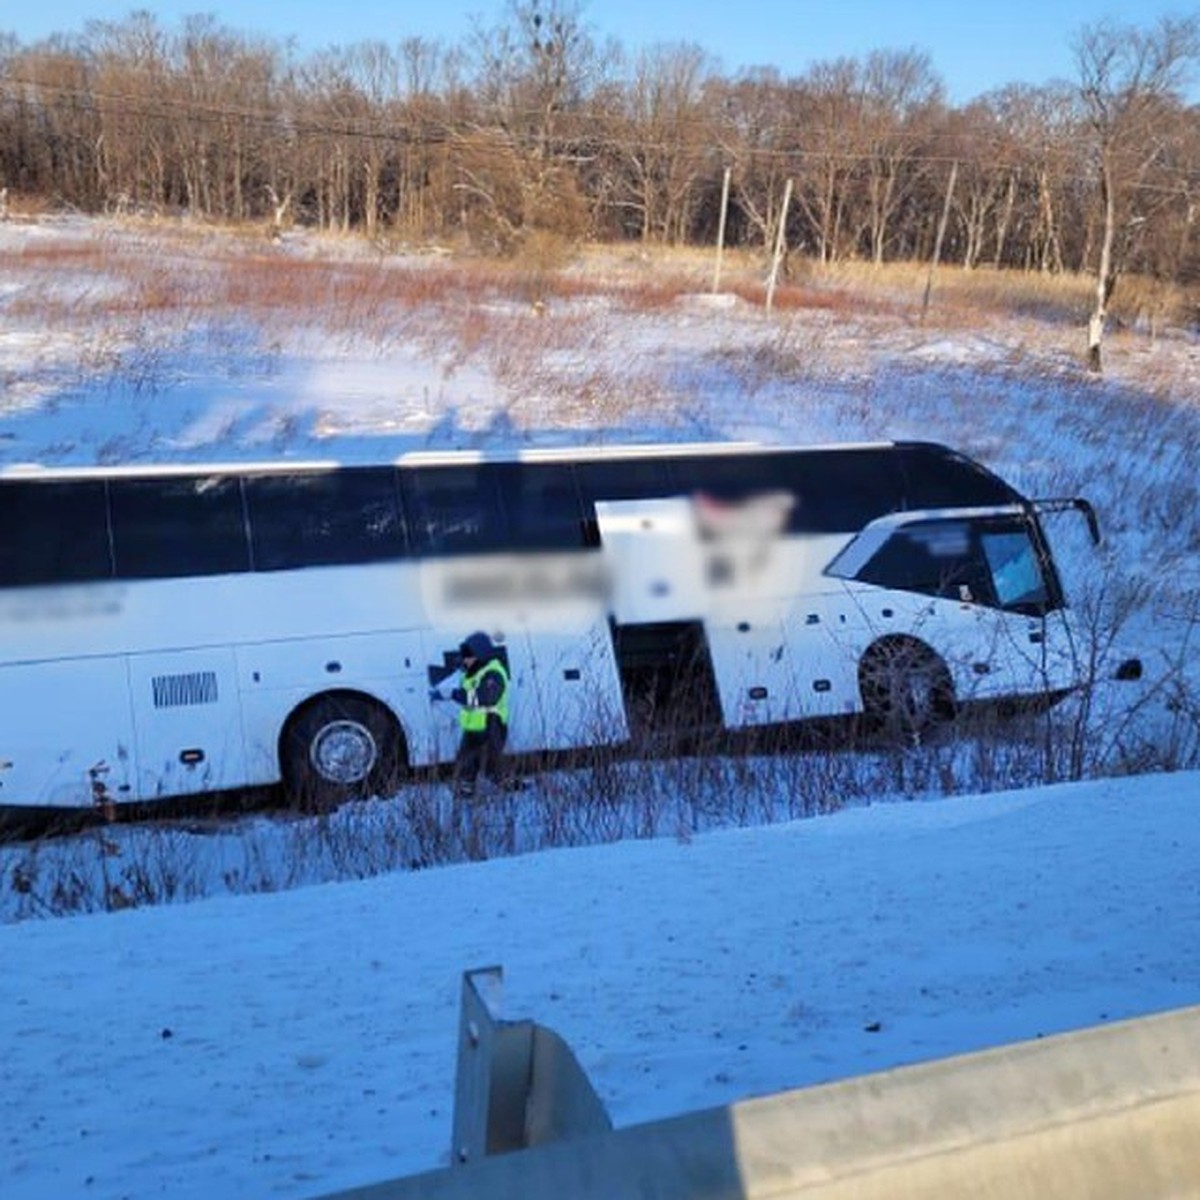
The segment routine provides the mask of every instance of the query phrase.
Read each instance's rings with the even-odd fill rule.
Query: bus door
[[[731,728],[775,723],[794,719],[802,715],[797,706],[794,688],[793,670],[777,603],[770,601],[742,601],[735,613],[722,610],[706,623],[713,672],[725,725]]]
[[[608,581],[608,604],[623,693],[632,724],[639,729],[689,729],[710,727],[721,722],[723,705],[718,692],[711,646],[713,601],[708,556],[700,538],[693,499],[685,497],[596,502],[597,524]]]
[[[129,658],[129,682],[135,716],[137,765],[137,792],[140,799],[213,791],[234,786],[245,778],[245,759],[234,649],[226,647],[139,654]]]
[[[3,668],[3,729],[0,733],[0,804],[87,807],[93,804],[132,799],[134,759],[133,730],[126,662],[121,656],[11,665]]]

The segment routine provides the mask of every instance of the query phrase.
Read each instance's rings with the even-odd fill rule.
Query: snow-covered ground
[[[763,827],[718,831],[719,820],[667,820],[654,840],[538,852],[412,872],[405,853],[350,865],[375,879],[303,887],[329,866],[284,871],[298,823],[255,821],[256,887],[290,890],[51,920],[11,920],[50,909],[22,901],[28,849],[4,850],[1,930],[0,1193],[7,1200],[76,1196],[306,1196],[444,1162],[449,1139],[457,995],[462,970],[503,963],[510,1015],[534,1017],[568,1037],[619,1125],[769,1091],[1200,1001],[1200,775],[1185,770],[1037,789],[1025,767],[990,795],[935,798],[982,778],[976,757],[939,747],[895,764],[893,803],[868,804],[848,787],[845,811]],[[1107,538],[1100,556],[1063,542],[1074,598],[1146,658],[1145,680],[1098,694],[1085,767],[1107,773],[1198,765],[1197,669],[1190,652],[1200,593],[1200,341],[1193,332],[1113,334],[1102,380],[1079,371],[1080,328],[1028,318],[918,319],[916,298],[881,309],[783,308],[769,316],[745,300],[694,293],[642,307],[595,288],[539,306],[501,294],[357,310],[371,275],[337,308],[315,272],[311,306],[279,314],[213,304],[212,239],[172,239],[114,225],[66,221],[0,225],[0,464],[271,458],[367,460],[433,447],[732,438],[786,442],[918,437],[945,441],[976,456],[1032,495],[1086,494],[1098,507]],[[166,852],[114,832],[38,851],[119,865],[138,852],[147,869],[200,861],[192,895],[243,891],[249,866],[230,866],[228,840],[168,827]],[[440,258],[369,259],[368,268],[417,289]],[[316,262],[323,250],[298,235],[275,247],[245,244],[247,273],[263,255]],[[834,805],[839,797],[764,796],[763,819]],[[1020,753],[989,757],[993,790]],[[825,780],[855,777],[857,760],[846,756]],[[155,308],[154,296],[188,290],[186,304]],[[777,776],[806,788],[809,769]],[[140,277],[126,267],[140,252],[149,266]]]
[[[7,1034],[0,1064],[0,1142],[5,1200],[59,1200],[66,1197],[303,1197],[430,1168],[448,1161],[461,972],[497,963],[505,967],[505,1015],[535,1018],[568,1038],[618,1126],[783,1089],[1200,1002],[1200,774],[1095,782],[965,798],[863,807],[784,825],[543,853],[263,895],[0,927],[0,1019]]]

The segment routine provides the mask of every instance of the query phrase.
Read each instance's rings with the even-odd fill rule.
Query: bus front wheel
[[[280,749],[281,771],[288,800],[304,811],[325,811],[345,801],[390,793],[398,782],[402,760],[400,731],[393,716],[381,705],[360,695],[335,693],[320,697],[293,715],[282,734]]]
[[[864,712],[871,725],[889,737],[908,742],[918,742],[931,727],[954,716],[955,707],[953,684],[948,670],[937,654],[921,641],[907,637],[888,637],[874,643],[863,656],[859,669],[859,686]]]

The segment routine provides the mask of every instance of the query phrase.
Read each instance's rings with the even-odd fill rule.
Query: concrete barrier
[[[1200,1006],[785,1093],[608,1132],[569,1131],[558,1141],[339,1194],[340,1200],[732,1200],[895,1200],[969,1197],[975,1200],[1152,1200],[1200,1196]]]

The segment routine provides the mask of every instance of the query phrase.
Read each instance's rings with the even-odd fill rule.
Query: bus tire
[[[890,739],[915,744],[933,727],[952,718],[956,709],[953,683],[946,665],[930,647],[918,639],[905,636],[888,636],[872,644],[861,659],[858,672],[860,693],[864,713],[870,726]]]
[[[280,764],[285,793],[291,803],[305,812],[329,811],[344,801],[391,794],[399,781],[404,755],[401,731],[392,713],[378,701],[353,693],[326,693],[296,711],[287,723],[280,740]]]

